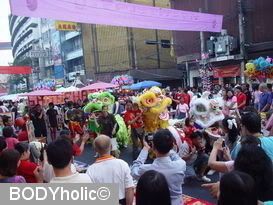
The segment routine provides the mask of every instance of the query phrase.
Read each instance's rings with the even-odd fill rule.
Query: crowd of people
[[[118,101],[113,106],[103,105],[100,111],[88,113],[84,112],[84,108],[89,103],[88,99],[72,102],[66,99],[64,105],[55,105],[51,103],[45,107],[38,105],[31,107],[25,101],[15,102],[0,102],[0,183],[117,183],[119,188],[119,204],[135,205],[183,205],[183,186],[192,180],[197,180],[202,182],[200,189],[208,189],[219,205],[252,205],[273,203],[273,96],[272,85],[263,84],[250,86],[246,84],[238,85],[215,86],[210,93],[209,98],[220,97],[223,101],[221,112],[224,117],[221,121],[217,121],[208,129],[199,125],[191,111],[192,102],[193,98],[200,98],[203,92],[201,88],[172,89],[168,88],[164,90],[166,96],[172,99],[172,103],[168,108],[168,114],[175,122],[170,128],[160,129],[153,133],[147,132],[144,128],[145,123],[143,110],[134,99],[138,94],[133,92],[128,95],[113,93]],[[115,138],[119,125],[114,114],[120,114],[130,131],[133,163],[129,166],[127,162],[119,158],[118,142]],[[83,154],[87,142],[92,142],[96,155],[96,161],[88,167],[85,173],[79,173],[74,162],[74,157]],[[213,183],[209,175],[214,172],[219,173],[219,181]],[[174,128],[182,134],[177,137],[171,132]],[[5,113],[14,113],[10,117]]]

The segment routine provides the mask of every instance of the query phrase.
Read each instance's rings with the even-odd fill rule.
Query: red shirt
[[[131,111],[126,111],[124,115],[124,120],[127,126],[129,125],[129,121],[130,121],[134,120],[137,116],[138,115],[142,115],[142,114],[141,110],[137,110],[135,111],[129,110]],[[141,128],[143,126],[143,122],[141,117],[140,119],[135,122],[136,123],[131,124],[131,127],[134,128]]]
[[[75,143],[72,145],[73,152],[73,156],[80,156],[82,151],[81,152],[80,146]]]
[[[181,93],[177,93],[175,96],[176,101],[177,100],[180,100],[183,96],[183,94]]]
[[[183,98],[185,103],[189,105],[190,103],[190,95],[186,93],[177,93],[175,97],[176,100],[181,100],[179,99]]]
[[[17,175],[23,176],[26,180],[27,183],[37,183],[37,182],[36,178],[34,174],[34,170],[36,169],[38,165],[35,163],[31,162],[27,160],[21,160],[19,167],[17,169]]]
[[[184,95],[183,93],[184,102],[189,105],[190,104],[190,100],[191,98],[189,94],[185,93]]]
[[[247,97],[244,93],[240,92],[240,93],[236,95],[237,99],[237,104],[238,106],[242,104],[244,101],[245,103],[242,107],[237,108],[240,109],[246,108],[245,107],[246,101]]]
[[[191,134],[192,134],[197,130],[194,126],[190,125],[191,126],[184,126],[183,132],[184,130],[185,136],[186,138],[190,138]]]
[[[21,141],[28,141],[28,135],[27,131],[23,131],[23,130],[19,132],[17,136],[18,140]]]

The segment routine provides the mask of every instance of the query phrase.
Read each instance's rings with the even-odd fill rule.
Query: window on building
[[[81,48],[82,47],[81,43],[81,39],[78,37],[76,38],[74,38],[73,41],[73,50],[77,50]]]

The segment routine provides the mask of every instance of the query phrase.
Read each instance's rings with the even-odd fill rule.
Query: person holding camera
[[[209,156],[205,153],[205,145],[206,143],[202,133],[199,131],[194,131],[189,137],[185,137],[182,145],[179,149],[179,154],[182,159],[186,161],[186,177],[188,178],[197,176],[198,180],[206,182],[210,182],[211,180],[205,176],[205,174],[207,167],[208,160]]]
[[[179,205],[183,204],[182,199],[182,186],[184,178],[184,173],[186,170],[186,165],[185,161],[180,158],[173,150],[174,144],[174,138],[170,131],[166,129],[158,130],[153,137],[152,141],[151,146],[144,140],[143,142],[144,146],[142,150],[137,159],[133,163],[131,170],[131,173],[134,179],[138,180],[145,172],[151,170],[155,170],[163,174],[166,178],[169,186],[171,197],[172,205]],[[152,164],[144,164],[147,158],[150,148],[155,153],[156,157]]]

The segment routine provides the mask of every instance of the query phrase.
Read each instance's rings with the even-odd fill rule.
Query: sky
[[[0,0],[0,42],[10,42],[9,23],[8,19],[8,15],[10,14],[9,0]],[[0,66],[7,65],[9,64],[7,63],[13,62],[12,54],[11,50],[0,50]]]

